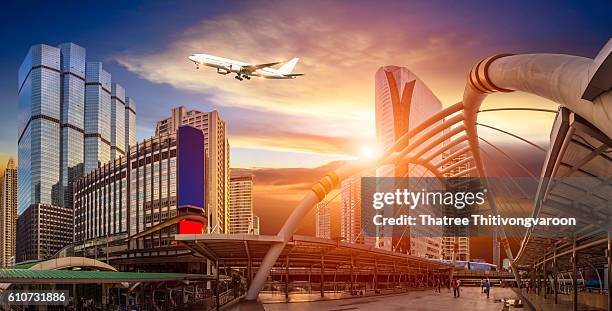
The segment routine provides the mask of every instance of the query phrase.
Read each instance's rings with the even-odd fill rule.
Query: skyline
[[[139,142],[154,135],[155,123],[169,114],[171,108],[179,106],[204,111],[216,109],[227,122],[232,155],[232,168],[255,173],[254,197],[255,213],[261,216],[262,234],[275,234],[285,218],[314,180],[340,165],[340,161],[359,154],[361,147],[374,141],[374,72],[381,65],[405,66],[418,75],[446,107],[460,100],[468,70],[480,59],[499,52],[557,52],[592,57],[608,38],[612,23],[603,18],[611,11],[607,6],[584,8],[574,3],[565,3],[553,12],[542,13],[542,4],[523,4],[522,9],[501,4],[469,4],[465,8],[447,4],[448,10],[440,10],[441,2],[409,4],[392,3],[351,5],[346,2],[326,3],[328,11],[311,14],[321,3],[289,5],[269,1],[255,7],[247,3],[233,2],[205,6],[206,10],[192,9],[199,4],[173,5],[171,11],[168,4],[123,4],[110,7],[90,7],[75,15],[80,28],[75,31],[74,23],[49,19],[57,10],[53,5],[41,4],[42,9],[23,19],[15,20],[18,4],[6,10],[12,23],[0,31],[14,49],[1,51],[0,66],[7,75],[0,82],[0,99],[7,111],[0,116],[0,168],[4,167],[9,156],[16,158],[16,70],[30,45],[40,43],[55,45],[64,42],[74,42],[88,48],[88,58],[104,62],[114,79],[128,90],[127,96],[137,98],[139,106],[137,136]],[[302,79],[287,81],[249,81],[241,83],[210,71],[196,70],[186,57],[195,52],[207,52],[248,61],[263,62],[302,57],[296,69],[307,74]],[[540,143],[546,143],[553,115],[506,112],[481,115],[481,123],[492,124]],[[492,94],[483,107],[511,106],[555,108],[556,104],[519,92],[509,94]],[[542,160],[522,154],[524,145],[510,143],[507,149],[535,172],[539,170]],[[279,17],[277,25],[263,19],[241,23],[247,15],[272,12]],[[314,233],[314,213],[310,213],[308,225],[297,232]],[[48,33],[26,31],[42,25],[48,25]],[[495,142],[500,135],[482,129],[482,133]],[[506,13],[492,21],[488,16],[498,9]],[[77,5],[69,5],[61,11],[72,12],[82,9]],[[373,8],[392,16],[382,19]],[[332,209],[332,219],[338,219],[338,207]],[[332,235],[340,231],[336,222],[332,226]],[[545,18],[533,18],[533,13],[546,14]],[[360,19],[368,19],[367,25],[357,23]],[[161,24],[158,19],[166,19],[173,22]],[[507,26],[514,19],[520,22]],[[502,33],[497,38],[490,33]],[[229,36],[239,40],[224,40]]]
[[[19,36],[15,30],[50,22],[49,14],[17,20],[7,17],[14,22],[2,31],[2,37],[16,48],[3,52],[0,68],[10,74],[20,61],[30,44],[72,41],[88,48],[88,57],[105,62],[113,75],[145,108],[139,113],[137,135],[140,141],[153,135],[155,121],[177,106],[204,111],[215,109],[227,120],[232,151],[232,167],[245,168],[317,167],[333,161],[359,156],[361,147],[374,140],[373,126],[373,73],[380,65],[403,65],[415,72],[447,106],[459,101],[467,70],[480,58],[496,52],[546,52],[551,50],[591,57],[606,39],[610,23],[596,17],[606,15],[607,7],[576,8],[577,4],[568,1],[538,20],[529,18],[542,4],[523,5],[523,9],[496,4],[469,4],[460,8],[448,3],[445,7],[454,10],[439,10],[442,3],[379,3],[375,8],[391,16],[378,19],[371,3],[357,6],[344,2],[326,3],[327,11],[309,15],[318,4],[287,5],[282,3],[268,2],[255,6],[240,1],[225,4],[209,3],[205,10],[187,10],[195,4],[179,3],[168,10],[168,4],[156,3],[146,8],[141,3],[89,8],[79,15],[76,23],[86,25],[75,32],[71,23],[52,21],[49,32]],[[185,57],[195,52],[206,52],[256,62],[282,60],[295,56],[303,58],[297,69],[307,74],[302,81],[252,81],[242,84],[211,72],[197,71]],[[4,78],[0,85],[0,99],[8,112],[1,118],[0,163],[16,153],[16,132],[11,115],[16,112],[16,74],[13,79]],[[496,113],[483,116],[483,120],[540,142],[545,141],[552,119],[549,115],[532,115],[522,124],[515,123],[516,113]],[[555,107],[552,103],[519,93],[498,98],[494,95],[484,103],[487,108],[521,103],[525,106]],[[484,24],[495,31],[513,19],[526,21],[502,32],[504,36],[492,37],[479,28]],[[242,23],[244,16],[272,11],[276,20],[257,19]],[[503,8],[506,15],[491,21],[484,17]],[[151,21],[162,17],[172,22],[162,26]],[[6,12],[18,10],[20,5],[12,4]],[[41,4],[53,12],[58,9],[54,5]],[[560,33],[572,40],[559,42]],[[69,4],[65,11],[74,11],[77,7]],[[117,27],[130,29],[117,35]],[[364,19],[368,20],[367,27],[357,22]],[[444,19],[442,24],[430,21]],[[234,40],[223,40],[230,35]],[[347,10],[352,13],[338,15]]]

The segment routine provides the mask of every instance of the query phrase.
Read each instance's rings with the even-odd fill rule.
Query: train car
[[[458,269],[468,270],[483,271],[497,271],[497,266],[493,264],[488,263],[481,261],[464,261],[456,260],[455,263],[455,268]],[[435,260],[433,261],[446,263],[451,265],[452,261],[450,260]]]

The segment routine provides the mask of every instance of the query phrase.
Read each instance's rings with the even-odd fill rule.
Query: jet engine
[[[225,75],[230,73],[230,69],[226,68],[218,68],[217,71],[218,75],[219,74]]]

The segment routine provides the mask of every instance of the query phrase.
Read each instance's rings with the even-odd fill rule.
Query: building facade
[[[121,156],[124,156],[126,151],[126,128],[125,124],[126,118],[126,102],[125,89],[120,85],[116,83],[111,83],[111,99],[110,124],[113,125],[110,129],[110,158],[115,159]]]
[[[315,224],[316,227],[315,236],[319,238],[331,239],[331,215],[330,211],[329,202],[325,201],[320,201],[322,202],[317,203],[316,207]]]
[[[73,208],[73,182],[83,176],[84,172],[99,166],[110,159],[111,129],[117,126],[111,119],[111,87],[110,74],[103,70],[101,63],[87,63],[85,49],[73,43],[64,43],[57,47],[41,44],[32,46],[20,66],[18,76],[18,105],[19,109],[18,132],[18,215],[22,215],[29,207],[41,205]],[[124,135],[135,135],[135,128],[130,128]],[[48,226],[49,230],[53,230],[55,226]],[[28,240],[25,236],[20,240]]]
[[[16,236],[17,208],[17,168],[13,159],[11,158],[8,162],[3,175],[0,180],[0,268],[9,266],[14,263]]]
[[[72,182],[82,176],[84,153],[84,121],[86,54],[86,50],[78,45],[70,43],[59,44],[61,61],[61,154],[61,169],[60,174],[62,194],[63,201],[58,205],[72,207]]]
[[[260,233],[260,220],[258,215],[253,214],[253,234],[255,235],[259,235]]]
[[[252,193],[253,189],[253,176],[248,175],[246,176],[232,176],[230,179],[230,206],[229,210],[230,220],[230,228],[229,233],[234,234],[255,234],[254,230],[253,197]]]
[[[444,259],[449,260],[454,260],[470,261],[470,241],[469,237],[468,226],[453,226],[447,229],[449,231],[443,238],[443,249]],[[440,167],[442,169],[446,169],[452,166],[453,168],[445,173],[445,177],[450,177],[470,168],[470,162],[466,153],[450,159]],[[453,146],[449,151],[443,153],[442,158],[446,160],[449,156],[459,149]],[[451,215],[454,216],[468,217],[470,215]],[[447,213],[457,213],[457,210],[452,210]],[[494,265],[499,263],[494,260]],[[469,190],[467,185],[465,190]]]
[[[73,209],[54,205],[40,204],[35,204],[30,206],[18,217],[17,224],[16,253],[16,262],[35,261],[49,259],[68,244],[72,243],[74,231],[73,218]]]
[[[384,66],[379,68],[375,74],[375,100],[376,122],[376,135],[379,148],[386,150],[392,147],[396,141],[406,133],[434,114],[442,110],[442,104],[432,92],[416,75],[406,68],[395,66]],[[386,249],[415,255],[428,254],[423,257],[429,257],[431,253],[441,257],[441,236],[435,237],[425,233],[417,232],[415,228],[410,228],[404,233],[405,228],[383,227],[377,244]],[[412,164],[395,165],[380,166],[376,173],[376,177],[433,177],[432,173],[428,172],[424,167]],[[385,213],[393,213],[392,209],[386,209]],[[409,139],[411,140],[418,139],[419,135]],[[389,214],[384,217],[394,217]],[[437,247],[436,251],[431,249]]]
[[[229,206],[230,196],[230,147],[227,137],[226,124],[220,117],[216,110],[208,112],[202,112],[195,110],[188,111],[182,107],[172,108],[172,116],[156,123],[156,135],[170,134],[176,131],[176,129],[182,125],[188,125],[199,129],[204,132],[205,140],[205,150],[207,157],[207,202],[210,225],[211,232],[222,233],[228,233],[230,224],[230,210]]]
[[[201,131],[189,126],[181,126],[174,133],[155,136],[131,147],[127,155],[115,159],[90,172],[75,183],[75,230],[76,252],[88,257],[105,259],[123,270],[136,269],[136,265],[153,257],[167,257],[167,260],[159,261],[160,269],[181,270],[180,265],[173,268],[163,263],[179,263],[182,257],[189,257],[189,251],[176,245],[173,236],[177,233],[185,233],[181,226],[188,227],[192,230],[199,225],[185,220],[173,222],[183,215],[192,215],[199,219],[205,220],[205,170],[204,137]],[[198,229],[191,233],[202,233],[206,221],[201,221]]]
[[[361,177],[359,176],[353,175],[342,181],[341,186],[341,198],[340,202],[341,206],[341,214],[340,233],[343,240],[350,243],[363,243],[362,228],[361,223],[362,219],[361,190]]]
[[[84,172],[86,174],[103,164],[109,162],[111,157],[111,74],[104,70],[101,62],[87,62],[86,66],[85,106],[85,117]]]

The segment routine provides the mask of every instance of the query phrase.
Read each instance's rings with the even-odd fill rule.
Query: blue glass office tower
[[[126,153],[129,152],[130,145],[131,146],[137,145],[136,144],[136,104],[133,98],[127,97],[126,96],[125,115],[125,149]]]
[[[85,146],[84,148],[85,154],[84,162],[85,174],[105,163],[111,160],[111,145],[110,141],[111,135],[111,75],[102,68],[102,63],[98,62],[88,62],[86,72],[85,97]]]
[[[111,125],[111,146],[110,155],[111,159],[115,159],[121,156],[124,156],[126,151],[126,144],[125,139],[126,135],[125,120],[126,122],[125,92],[124,88],[120,85],[112,82],[111,89]]]
[[[61,169],[60,173],[63,202],[60,205],[68,207],[72,207],[72,182],[83,175],[84,111],[85,77],[86,52],[84,48],[72,43],[67,43],[59,45],[61,57],[61,115]]]
[[[61,93],[61,83],[60,48],[40,44],[31,47],[19,69],[18,78],[18,107],[19,111],[18,134],[18,214],[23,213],[30,205],[38,203],[57,205],[61,204],[60,169],[60,161]]]

